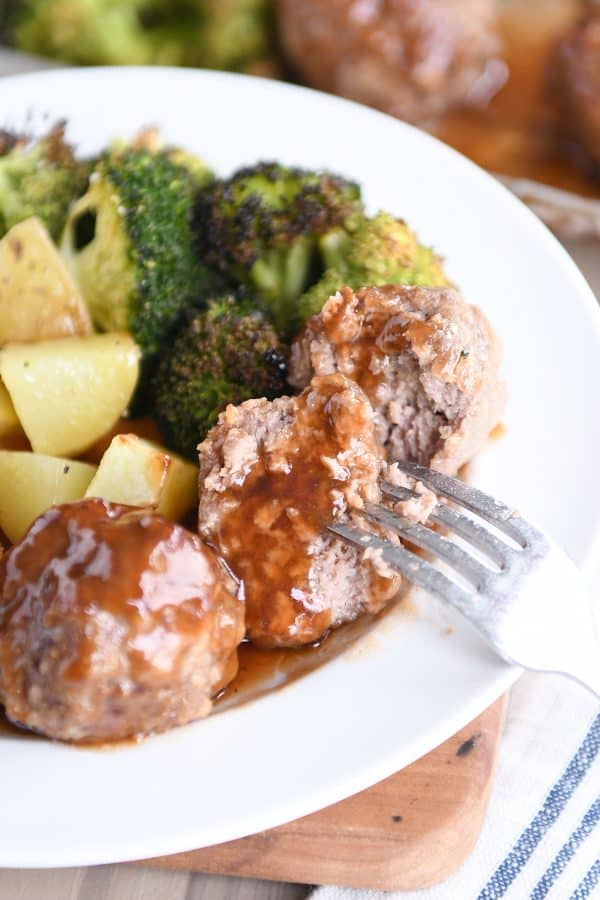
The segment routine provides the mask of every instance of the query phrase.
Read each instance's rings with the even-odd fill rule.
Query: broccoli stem
[[[340,275],[345,276],[349,270],[348,259],[348,252],[351,244],[351,240],[350,236],[346,230],[341,228],[334,228],[319,239],[319,248],[324,264],[325,270],[333,269],[337,271]]]
[[[255,262],[251,270],[251,280],[266,303],[278,331],[283,334],[288,331],[290,319],[295,319],[297,299],[307,281],[315,249],[314,238],[303,235],[295,239],[291,246],[271,249]]]

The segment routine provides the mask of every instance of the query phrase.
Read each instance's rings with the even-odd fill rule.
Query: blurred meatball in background
[[[590,0],[583,4],[583,15],[570,31],[558,42],[549,73],[551,95],[558,112],[558,128],[567,145],[568,152],[584,167],[600,176],[600,0]]]
[[[277,0],[280,42],[299,79],[316,88],[338,94],[378,108],[412,122],[425,122],[455,107],[483,105],[497,92],[506,79],[507,69],[500,57],[501,46],[497,31],[498,0]]]

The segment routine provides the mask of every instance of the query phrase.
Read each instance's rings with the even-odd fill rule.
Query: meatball
[[[355,292],[346,287],[328,300],[320,313],[312,317],[292,347],[289,381],[299,389],[309,383],[313,376],[340,372],[357,382],[369,398],[374,408],[377,433],[391,461],[408,459],[449,474],[454,473],[482,447],[503,410],[506,391],[498,376],[500,357],[499,344],[482,312],[462,299],[459,293],[449,288],[425,288],[389,285],[382,287],[365,287]]]
[[[558,44],[550,69],[551,92],[559,113],[559,126],[563,135],[570,144],[568,148],[572,155],[587,168],[595,169],[595,175],[600,174],[600,2],[588,2],[586,14]]]
[[[91,499],[52,508],[37,519],[21,542],[10,549],[0,563],[0,698],[11,721],[57,739],[81,742],[114,740],[167,729],[208,714],[213,695],[234,675],[237,668],[236,649],[243,636],[243,605],[236,595],[238,587],[212,551],[198,537],[163,518],[138,509]]]
[[[378,108],[412,122],[422,122],[457,106],[475,106],[485,104],[505,82],[507,69],[499,57],[500,43],[496,32],[498,0],[278,0],[280,39],[289,60],[302,80],[314,87],[341,95]]]
[[[368,553],[347,544],[326,530],[328,522],[357,518],[366,501],[380,501],[379,477],[387,477],[387,467],[375,434],[373,409],[361,389],[340,374],[314,379],[301,395],[267,400],[259,399],[228,407],[200,447],[200,493],[199,530],[204,538],[215,545],[244,585],[247,633],[251,640],[264,646],[297,646],[318,640],[330,629],[365,612],[379,611],[398,591],[400,579],[376,553]]]

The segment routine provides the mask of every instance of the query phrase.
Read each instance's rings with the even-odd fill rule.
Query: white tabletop
[[[87,868],[26,871],[18,870],[0,870],[0,899],[5,900],[300,900],[308,895],[310,888],[306,886],[178,872],[127,865]],[[596,241],[567,242],[567,248],[586,276],[600,299],[600,244]],[[47,62],[3,49],[0,53],[0,76],[49,67]]]

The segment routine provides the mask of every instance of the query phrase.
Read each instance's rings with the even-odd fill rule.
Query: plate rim
[[[183,78],[194,77],[228,81],[239,80],[259,82],[269,90],[315,95],[330,103],[346,105],[355,108],[360,116],[374,116],[394,123],[400,131],[405,129],[419,133],[421,138],[439,145],[482,175],[527,215],[532,226],[545,232],[572,277],[579,281],[578,300],[583,303],[594,322],[600,346],[600,309],[593,293],[585,278],[566,250],[535,215],[489,174],[465,157],[436,138],[392,117],[354,102],[300,86],[276,81],[269,81],[253,76],[204,70],[167,67],[118,67],[60,68],[2,77],[2,88],[10,91],[11,84],[44,79],[44,89],[51,90],[51,82],[69,78],[101,78],[118,72],[123,77],[135,79],[161,76]],[[214,840],[202,842],[202,846],[209,846],[282,824],[351,795],[392,774],[399,768],[393,763],[401,751],[404,759],[402,767],[416,760],[473,719],[510,687],[522,673],[517,667],[505,666],[490,683],[488,687],[462,706],[451,716],[444,719],[443,724],[406,744],[400,750],[390,751],[384,759],[377,757],[370,767],[363,767],[354,779],[347,779],[341,792],[337,783],[320,790],[318,802],[287,804],[291,815],[282,818],[281,814],[265,811],[258,812],[224,836],[217,833]],[[52,857],[47,859],[38,847],[32,855],[26,848],[21,855],[12,851],[6,858],[0,845],[0,867],[16,866],[24,868],[56,867],[121,862],[196,849],[199,845],[193,833],[184,838],[179,831],[178,837],[162,834],[152,843],[145,837],[143,849],[135,850],[135,840],[128,842],[127,852],[122,854],[108,853],[101,848],[84,856],[80,853],[70,854],[68,848],[57,860],[55,847],[51,851]],[[591,567],[600,551],[600,512],[582,566]]]

